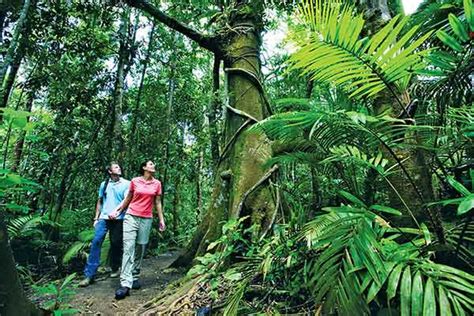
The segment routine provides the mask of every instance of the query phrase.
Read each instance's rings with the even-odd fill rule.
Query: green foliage
[[[72,283],[76,275],[75,273],[68,276],[63,280],[54,281],[44,285],[40,286],[34,284],[33,288],[38,296],[45,298],[45,300],[42,304],[42,308],[53,313],[53,315],[63,315],[74,314],[78,312],[78,309],[73,309],[69,303],[75,294],[75,290],[74,290],[77,286]]]
[[[318,1],[314,2],[307,0],[301,6],[300,15],[304,26],[294,35],[296,43],[302,48],[290,58],[293,68],[302,69],[302,75],[310,74],[312,80],[320,81],[342,86],[354,97],[360,98],[373,96],[386,89],[393,93],[392,97],[398,99],[398,94],[392,92],[396,88],[400,92],[406,89],[407,83],[413,71],[424,67],[421,58],[427,51],[416,51],[429,36],[429,33],[415,39],[418,26],[412,28],[397,41],[397,38],[408,21],[407,17],[403,18],[396,16],[371,38],[359,39],[364,26],[364,20],[361,15],[355,14],[354,8],[350,6],[344,6],[338,1]],[[342,67],[347,71],[339,71]],[[308,33],[308,27],[312,32]]]
[[[440,204],[444,206],[451,204],[458,205],[457,212],[458,216],[470,213],[474,208],[474,193],[469,191],[464,185],[457,181],[452,177],[448,177],[447,180],[449,183],[462,197],[453,199],[449,199],[437,202],[430,203],[430,205],[435,205]],[[470,178],[471,186],[474,182],[474,170],[470,168]]]
[[[222,234],[220,238],[208,245],[207,252],[204,256],[196,258],[197,263],[189,270],[187,275],[192,277],[196,276],[200,276],[209,282],[211,289],[210,294],[212,298],[218,298],[218,287],[222,279],[234,283],[240,283],[246,274],[234,269],[225,270],[232,257],[244,249],[248,252],[252,252],[251,242],[243,235],[251,233],[252,229],[243,229],[243,223],[249,217],[242,217],[238,219],[231,219],[222,226]],[[230,302],[235,299],[234,295],[241,295],[243,291],[241,287],[231,295]],[[233,315],[232,311],[236,306],[230,303],[226,314]]]
[[[12,219],[7,226],[9,237],[10,239],[21,238],[34,238],[32,237],[41,238],[45,238],[44,230],[39,229],[43,226],[56,227],[60,226],[56,223],[47,219],[40,215],[28,215]]]
[[[474,29],[470,18],[473,14],[474,10],[471,1],[464,1],[464,17],[457,16],[452,13],[448,13],[446,28],[437,30],[436,35],[446,49],[432,51],[427,57],[427,59],[433,67],[420,71],[419,73],[430,76],[432,80],[428,84],[427,92],[439,102],[443,106],[450,104],[457,107],[461,103],[465,103],[469,104],[472,100],[472,95],[470,77],[472,70],[472,65],[471,61],[473,57],[472,40],[469,35]]]
[[[262,243],[249,245],[244,260],[227,268],[224,273],[218,273],[221,287],[230,287],[231,291],[224,312],[230,315],[246,312],[245,294],[253,285],[263,289],[263,293],[253,293],[253,311],[267,310],[270,304],[281,313],[291,313],[293,307],[287,303],[298,304],[299,298],[304,298],[312,304],[321,305],[323,313],[350,314],[355,310],[363,314],[369,314],[368,303],[374,304],[380,308],[396,309],[399,305],[401,315],[420,314],[434,315],[437,309],[448,315],[469,315],[473,309],[471,298],[473,287],[474,275],[443,264],[435,263],[433,253],[422,250],[430,244],[433,237],[425,226],[422,231],[412,230],[413,237],[405,235],[410,229],[391,227],[378,209],[387,210],[382,206],[363,207],[361,202],[345,191],[344,196],[356,202],[357,206],[345,205],[338,207],[329,207],[299,230],[289,227],[278,227],[273,236]],[[225,267],[221,255],[229,256],[229,249],[237,253],[235,246],[241,242],[238,237],[223,243],[222,239],[210,247],[222,245],[225,250],[200,258],[201,264],[194,268],[192,274],[211,275],[215,279],[217,267]],[[397,211],[388,208],[392,214]],[[238,231],[231,234],[237,237]]]

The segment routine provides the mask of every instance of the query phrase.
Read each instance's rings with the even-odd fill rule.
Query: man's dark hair
[[[109,171],[111,171],[111,169],[112,165],[116,164],[120,166],[117,162],[113,161],[111,162],[110,162],[106,168],[106,178],[103,191],[101,200],[103,201],[106,197],[107,193],[106,190],[110,180],[110,175]]]

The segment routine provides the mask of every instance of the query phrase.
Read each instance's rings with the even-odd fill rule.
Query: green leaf
[[[379,205],[373,205],[369,207],[371,208],[369,209],[374,210],[387,213],[390,214],[397,215],[401,215],[403,214],[399,211],[393,208],[387,206]]]
[[[449,301],[445,290],[443,286],[439,286],[438,288],[440,313],[440,315],[447,316],[451,316],[452,314]]]
[[[464,214],[468,212],[474,208],[474,194],[472,194],[468,196],[459,204],[457,211],[457,215],[459,216]]]
[[[454,14],[450,13],[448,17],[449,21],[450,24],[454,32],[460,39],[464,41],[468,41],[469,39],[468,33],[461,22]]]
[[[242,279],[242,273],[236,271],[232,269],[229,270],[225,272],[227,273],[224,273],[224,278],[230,281],[238,281]]]
[[[436,34],[439,39],[446,45],[458,52],[462,52],[463,50],[463,48],[461,44],[454,38],[442,30],[438,30]]]
[[[426,282],[424,295],[423,306],[423,316],[436,316],[436,302],[434,288],[433,282],[431,278],[428,278],[427,282]]]
[[[350,193],[343,190],[341,190],[337,192],[340,195],[351,202],[352,202],[358,206],[359,206],[367,208],[367,207],[364,202],[363,202],[359,199]]]
[[[447,179],[448,183],[457,191],[463,195],[467,197],[467,196],[471,195],[471,192],[459,182],[454,179],[453,177],[449,176]]]
[[[470,287],[462,284],[460,283],[449,281],[440,280],[439,283],[444,285],[445,287],[450,288],[456,289],[461,291],[466,292],[472,295],[474,295],[474,287],[471,285]]]
[[[470,28],[470,32],[474,31],[474,8],[472,5],[472,0],[465,0],[463,1],[464,7],[464,11],[466,19],[468,21]]]
[[[387,288],[387,296],[388,300],[390,300],[396,296],[396,293],[401,274],[401,272],[404,266],[404,264],[398,264],[393,270],[391,274],[390,275]]]
[[[430,263],[427,267],[429,269],[433,269],[433,268],[444,272],[452,274],[457,275],[472,282],[474,282],[474,276],[471,274],[466,272],[459,269],[454,268],[450,266],[441,264]]]
[[[422,315],[423,307],[423,284],[422,280],[421,273],[420,271],[417,271],[413,279],[412,294],[412,304],[411,315],[414,316]]]
[[[401,298],[400,302],[400,306],[401,316],[406,316],[410,315],[411,296],[412,282],[411,271],[410,266],[407,266],[403,273],[401,281],[400,294]]]

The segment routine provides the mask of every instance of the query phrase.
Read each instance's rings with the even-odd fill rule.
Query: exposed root
[[[212,302],[209,296],[209,290],[202,278],[198,277],[193,279],[185,278],[180,282],[169,285],[159,296],[143,305],[136,313],[142,315],[185,315],[194,314],[197,309],[204,306],[210,306]]]

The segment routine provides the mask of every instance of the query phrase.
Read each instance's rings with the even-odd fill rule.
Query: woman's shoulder
[[[135,177],[133,178],[129,181],[134,182],[137,183],[135,182],[140,182],[141,178],[142,177]]]

